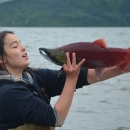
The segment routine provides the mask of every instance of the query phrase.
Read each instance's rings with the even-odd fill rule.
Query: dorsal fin
[[[108,49],[107,45],[104,39],[102,38],[100,39],[98,39],[93,42],[95,44],[103,48]]]

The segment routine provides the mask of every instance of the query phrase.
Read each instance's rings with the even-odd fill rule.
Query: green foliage
[[[93,27],[108,26],[130,26],[130,0],[79,0],[15,0],[0,4],[0,26],[11,26],[16,27],[20,26],[29,27],[88,27],[95,26]]]

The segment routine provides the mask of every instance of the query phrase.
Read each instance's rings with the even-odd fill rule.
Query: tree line
[[[12,0],[14,1],[10,1],[0,4],[0,26],[26,27],[99,27],[122,26],[127,27],[125,26],[130,26],[130,0],[97,0],[90,0],[92,1],[84,0],[51,0],[53,1],[45,0]]]

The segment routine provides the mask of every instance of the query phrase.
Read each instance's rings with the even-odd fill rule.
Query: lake
[[[93,84],[88,86],[84,86],[82,89],[78,89],[75,93],[72,105],[69,112],[66,120],[62,128],[56,128],[56,130],[130,130],[130,73],[128,73],[105,81]],[[24,27],[0,27],[0,31],[5,30],[11,30],[15,32],[15,33],[20,39],[22,43],[26,48],[31,62],[30,67],[41,67],[53,69],[60,69],[60,66],[55,65],[51,63],[45,59],[41,56],[38,49],[41,47],[49,48],[53,48],[58,47],[74,42],[89,41],[91,42],[97,39],[101,38],[105,39],[109,47],[117,47],[126,48],[130,47],[130,27],[98,27],[94,27],[70,28],[72,27],[66,28],[62,27],[58,28],[41,27],[37,28],[33,27],[28,28]],[[52,98],[51,104],[54,105],[59,96]]]

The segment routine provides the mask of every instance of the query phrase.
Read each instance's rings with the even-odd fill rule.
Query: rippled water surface
[[[66,120],[62,128],[58,128],[55,130],[130,130],[130,73],[128,73],[102,82],[87,86],[85,86],[81,89],[78,89],[75,93],[74,99],[70,110]],[[26,47],[31,61],[31,67],[43,67],[53,69],[60,69],[60,67],[53,64],[43,58],[39,53],[38,48],[43,47],[50,48],[57,47],[74,42],[83,41],[93,41],[99,38],[105,38],[108,46],[113,47],[119,47],[126,48],[130,47],[130,27],[122,28],[83,28],[10,28],[4,27],[0,29],[1,30],[11,30],[15,32],[22,42]],[[53,106],[59,97],[52,98],[52,104]]]

